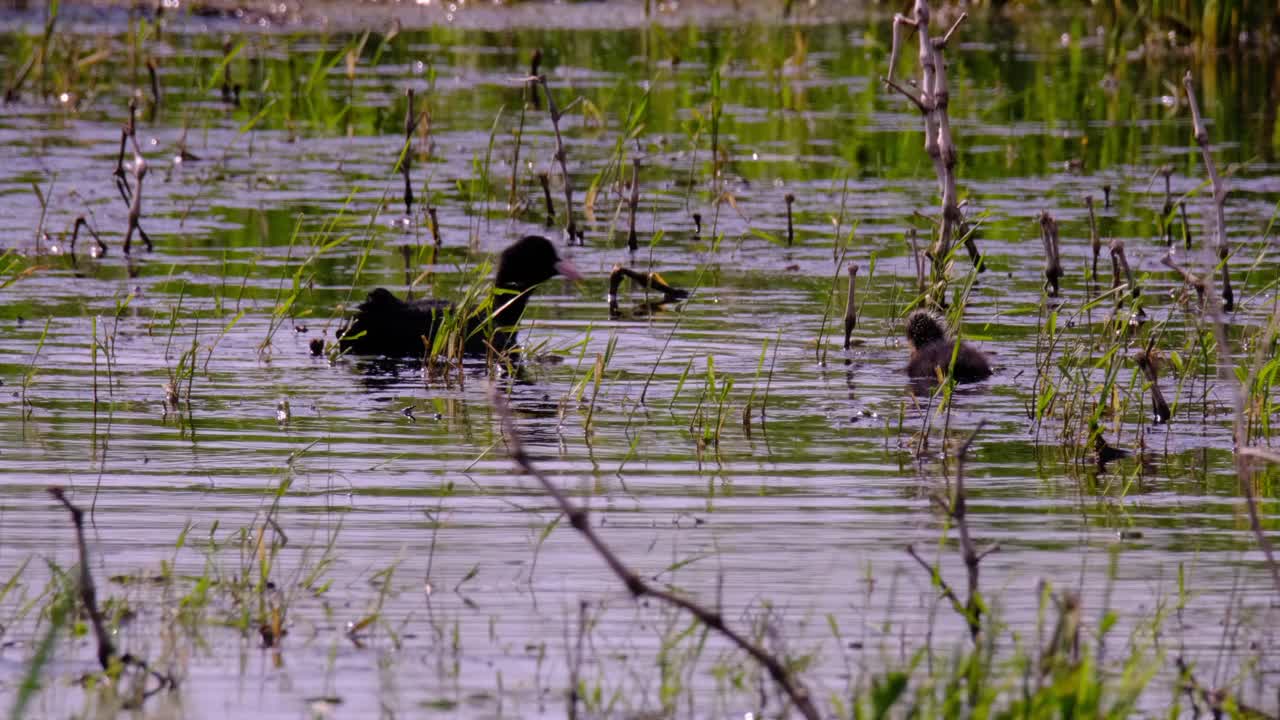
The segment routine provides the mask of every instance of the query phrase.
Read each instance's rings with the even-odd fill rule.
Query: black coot
[[[530,235],[505,248],[498,261],[492,310],[465,318],[464,353],[483,354],[492,346],[495,350],[507,350],[515,344],[517,324],[535,287],[557,275],[576,281],[582,277],[571,262],[559,257],[551,241],[544,237]],[[377,288],[358,307],[356,315],[338,334],[339,345],[345,352],[402,357],[422,357],[430,346],[445,316],[456,308],[452,302],[435,299],[403,301],[384,288]]]

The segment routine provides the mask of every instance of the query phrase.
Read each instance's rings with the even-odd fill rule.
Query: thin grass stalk
[[[1188,70],[1184,76],[1183,82],[1192,114],[1194,138],[1201,149],[1202,156],[1213,190],[1215,225],[1216,252],[1221,269],[1222,297],[1222,310],[1231,313],[1234,309],[1234,293],[1232,288],[1228,263],[1230,252],[1227,236],[1225,214],[1225,203],[1228,190],[1224,179],[1220,176],[1210,148],[1208,133],[1195,94],[1192,73]]]

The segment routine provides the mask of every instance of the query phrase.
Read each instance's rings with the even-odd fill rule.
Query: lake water
[[[887,15],[814,23],[697,21],[592,29],[611,4],[558,7],[569,19],[507,29],[443,25],[388,35],[287,26],[256,30],[228,19],[171,18],[161,27],[116,13],[81,12],[57,27],[51,65],[0,110],[0,269],[0,398],[0,579],[15,578],[0,598],[0,693],[10,705],[47,626],[52,576],[78,562],[70,519],[43,488],[61,484],[90,515],[91,570],[119,623],[118,645],[176,673],[181,687],[144,705],[150,716],[561,716],[585,601],[582,678],[597,716],[739,717],[780,707],[768,677],[678,613],[630,598],[529,476],[517,473],[504,447],[482,362],[445,381],[413,364],[311,355],[367,290],[419,277],[416,294],[455,297],[497,252],[524,233],[549,233],[588,279],[541,286],[521,329],[530,360],[501,378],[535,462],[590,510],[600,535],[643,575],[705,601],[779,653],[808,657],[803,676],[824,708],[929,645],[944,659],[969,642],[963,623],[904,549],[912,543],[959,589],[965,581],[954,532],[929,497],[947,490],[957,443],[982,423],[966,464],[970,528],[980,546],[1000,544],[982,563],[982,589],[1003,626],[1001,644],[1035,649],[1054,621],[1038,619],[1042,585],[1079,592],[1089,645],[1106,609],[1118,615],[1107,658],[1145,657],[1159,673],[1138,702],[1155,713],[1175,700],[1176,656],[1195,662],[1200,680],[1275,713],[1279,667],[1275,590],[1250,528],[1231,453],[1233,390],[1201,367],[1161,377],[1174,419],[1155,426],[1131,341],[1118,350],[1106,440],[1141,454],[1097,467],[1081,430],[1111,366],[1100,326],[1113,304],[1086,309],[1089,235],[1084,195],[1095,196],[1103,238],[1122,238],[1140,282],[1155,347],[1189,365],[1199,356],[1199,315],[1161,262],[1165,163],[1174,195],[1186,194],[1193,248],[1177,258],[1199,274],[1210,268],[1211,196],[1180,86],[1192,67],[1219,165],[1232,168],[1227,209],[1237,310],[1228,317],[1238,365],[1250,368],[1253,338],[1276,309],[1275,236],[1266,234],[1280,198],[1279,63],[1252,56],[1193,58],[1176,46],[1134,54],[1085,17],[970,18],[947,53],[960,190],[989,266],[968,292],[964,335],[994,356],[994,378],[956,390],[947,413],[906,386],[902,314],[917,295],[908,226],[926,236],[939,204],[917,110],[881,88],[892,33]],[[62,718],[108,702],[76,681],[97,666],[91,634],[60,639],[31,710]],[[137,137],[147,163],[141,222],[156,250],[120,252],[130,213],[112,178],[130,96],[139,99]],[[522,79],[536,47],[559,105],[583,246],[563,244],[563,193],[546,102],[523,113]],[[607,274],[617,262],[656,271],[694,297],[649,313],[625,284],[621,318],[607,312]],[[1046,209],[1060,221],[1065,279],[1050,359],[1037,214]],[[38,13],[4,19],[0,75],[10,79],[40,44]],[[410,151],[415,208],[406,216],[398,165],[409,88],[429,114]],[[855,348],[841,350],[846,261],[860,264]],[[66,231],[84,214],[110,248],[105,257],[66,253]],[[639,254],[626,251],[631,158],[640,157]],[[1255,472],[1265,527],[1275,528],[1276,470]],[[265,649],[258,627],[283,607],[284,642]],[[538,173],[549,173],[559,224],[547,231]],[[433,267],[424,202],[436,209],[443,245]],[[1058,392],[1045,418],[1034,417],[1046,382]],[[794,245],[787,246],[786,194],[794,194]],[[161,98],[155,107],[145,60],[154,58]],[[964,258],[954,267],[953,291],[970,278]],[[222,101],[223,67],[240,104]],[[1278,417],[1268,388],[1258,418]],[[584,218],[581,201],[594,181],[594,211]],[[899,74],[915,73],[913,45]]]

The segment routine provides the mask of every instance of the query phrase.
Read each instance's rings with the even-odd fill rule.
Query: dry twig
[[[84,511],[69,501],[61,487],[53,486],[46,489],[50,495],[66,508],[71,515],[75,530],[79,559],[78,590],[79,598],[90,618],[97,646],[97,657],[103,671],[111,671],[114,662],[123,667],[134,667],[144,672],[158,682],[157,686],[143,693],[144,698],[165,689],[176,689],[177,683],[171,676],[154,670],[143,660],[127,653],[123,655],[118,654],[103,616],[97,604],[96,589],[90,570],[87,544],[84,533]]]
[[[1177,264],[1173,258],[1172,252],[1165,255],[1160,262],[1179,274],[1182,278],[1185,284],[1193,288],[1196,292],[1199,303],[1203,307],[1205,301],[1206,287],[1204,281],[1197,276],[1191,273]]]
[[[574,504],[565,493],[534,465],[524,448],[506,397],[495,387],[491,387],[492,403],[500,419],[509,452],[514,462],[525,472],[536,478],[574,528],[603,560],[635,599],[649,597],[688,612],[709,629],[719,634],[750,656],[762,666],[807,720],[818,720],[820,716],[807,688],[793,675],[779,658],[728,626],[720,612],[705,607],[694,601],[651,585],[627,566],[602,539],[591,525],[588,511]]]
[[[1171,417],[1171,410],[1159,386],[1157,361],[1153,354],[1152,347],[1153,343],[1148,343],[1148,348],[1135,354],[1134,360],[1145,378],[1150,384],[1153,414],[1156,424],[1162,424],[1167,423]]]
[[[1044,272],[1046,279],[1046,287],[1051,297],[1057,297],[1059,293],[1060,280],[1063,274],[1059,251],[1059,231],[1057,222],[1046,210],[1040,214],[1039,220],[1042,242],[1045,248],[1046,264]]]
[[[1227,716],[1263,720],[1277,717],[1260,709],[1241,703],[1237,698],[1233,698],[1229,690],[1225,688],[1207,688],[1198,681],[1192,669],[1183,657],[1179,656],[1175,661],[1182,678],[1182,690],[1186,693],[1194,708],[1194,716],[1199,717],[1200,701],[1207,705],[1212,717],[1217,718]]]
[[[964,468],[967,451],[985,423],[980,423],[962,444],[957,453],[957,468],[952,497],[948,503],[939,502],[953,521],[958,531],[962,559],[966,568],[968,583],[967,587],[968,595],[964,603],[942,577],[940,569],[932,566],[915,551],[914,546],[908,545],[907,551],[918,563],[930,573],[934,582],[953,607],[966,620],[971,638],[976,644],[981,630],[981,618],[984,607],[979,590],[980,561],[999,548],[998,543],[978,552],[972,539],[967,521],[967,500],[965,487]]]
[[[69,253],[74,258],[76,254],[76,248],[78,237],[81,227],[86,228],[95,241],[95,248],[90,254],[94,257],[103,257],[107,252],[108,248],[102,240],[99,235],[87,221],[85,216],[81,215],[76,218],[72,236],[69,246]]]

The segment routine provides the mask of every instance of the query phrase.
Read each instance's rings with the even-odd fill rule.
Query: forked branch
[[[924,129],[924,149],[934,167],[941,199],[941,220],[936,240],[931,247],[933,291],[930,300],[938,306],[945,305],[946,276],[952,247],[963,241],[975,267],[980,271],[985,267],[974,239],[968,229],[958,196],[955,168],[958,154],[952,136],[949,114],[949,88],[943,51],[967,16],[962,13],[942,37],[931,37],[929,28],[931,12],[927,0],[915,0],[911,16],[896,15],[893,24],[893,41],[887,74],[880,78],[884,85],[907,98],[922,114]],[[912,28],[917,36],[920,79],[916,84],[918,92],[906,88],[895,79],[898,59],[903,50],[908,28]]]

